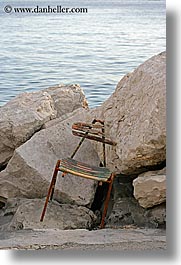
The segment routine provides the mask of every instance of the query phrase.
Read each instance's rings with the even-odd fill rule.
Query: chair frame
[[[73,135],[77,136],[82,137],[78,145],[75,149],[70,158],[73,159],[73,158],[86,138],[88,139],[97,141],[102,142],[103,146],[103,167],[107,168],[106,167],[106,159],[105,144],[114,145],[116,145],[116,143],[112,141],[105,138],[105,136],[104,121],[96,119],[93,119],[92,124],[80,123],[74,123],[72,126],[72,131]],[[67,173],[67,172],[60,169],[60,165],[62,160],[58,160],[55,167],[51,182],[49,187],[48,192],[44,206],[41,216],[40,221],[42,222],[44,218],[46,210],[49,200],[52,201],[55,188],[56,181],[58,173],[60,170],[62,173],[62,177],[64,177]],[[99,185],[102,185],[102,181],[108,183],[108,189],[106,197],[104,203],[104,207],[101,221],[100,228],[104,228],[105,223],[105,219],[107,212],[109,202],[115,173],[110,173],[110,177],[105,181],[95,179],[96,181],[97,180]],[[102,131],[101,136],[90,135],[91,131],[94,128],[101,128]],[[76,175],[82,177],[86,177],[90,179],[94,179],[95,178],[94,177],[71,173],[72,175]],[[82,132],[78,131],[81,126],[86,126],[87,129]],[[95,125],[95,123],[100,123],[100,125]]]

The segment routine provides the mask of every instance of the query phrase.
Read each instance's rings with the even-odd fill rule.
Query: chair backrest
[[[116,143],[110,140],[105,137],[105,130],[104,121],[100,120],[94,119],[92,123],[86,123],[78,122],[73,124],[72,127],[72,131],[73,135],[77,136],[82,137],[82,138],[79,144],[73,153],[71,157],[72,159],[76,153],[85,139],[88,138],[86,139],[97,141],[102,143],[103,145],[103,162],[104,168],[106,165],[105,144],[114,145],[116,145]],[[98,123],[100,124],[97,124]]]

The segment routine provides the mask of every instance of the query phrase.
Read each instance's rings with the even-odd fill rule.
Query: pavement
[[[0,249],[29,250],[54,249],[52,250],[93,250],[97,251],[102,250],[111,250],[115,251],[126,250],[159,250],[166,250],[166,230],[162,229],[152,229],[129,228],[125,229],[100,229],[91,231],[83,229],[70,230],[48,229],[22,230],[15,231],[11,232],[6,231],[0,231]]]

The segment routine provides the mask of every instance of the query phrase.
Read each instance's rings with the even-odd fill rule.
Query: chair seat
[[[96,180],[104,182],[107,182],[109,179],[111,175],[111,173],[109,169],[104,167],[99,167],[91,166],[87,164],[80,162],[70,158],[66,158],[61,160],[59,168],[60,171],[68,173],[82,177]]]

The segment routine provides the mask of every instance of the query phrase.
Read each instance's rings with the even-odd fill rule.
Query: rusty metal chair
[[[92,123],[89,124],[85,123],[74,123],[72,126],[72,131],[73,135],[78,136],[82,138],[78,145],[73,153],[70,158],[66,158],[57,161],[53,175],[48,192],[42,213],[40,221],[43,221],[46,210],[49,200],[52,200],[54,192],[58,171],[61,171],[63,173],[62,176],[63,177],[68,173],[81,177],[90,179],[98,181],[100,186],[104,182],[109,183],[107,194],[105,199],[103,212],[100,227],[103,229],[108,206],[114,178],[115,174],[111,172],[107,167],[106,169],[106,163],[105,144],[116,145],[116,143],[106,138],[105,137],[105,132],[104,121],[94,119]],[[92,140],[97,141],[102,143],[103,147],[103,162],[102,160],[103,167],[90,166],[87,164],[74,160],[73,158],[83,142],[86,138]]]

